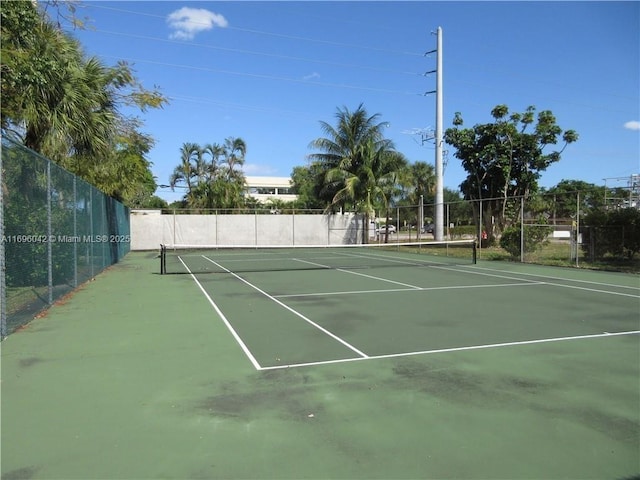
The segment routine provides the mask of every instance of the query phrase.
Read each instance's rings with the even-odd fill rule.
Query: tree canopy
[[[155,183],[150,171],[150,163],[145,157],[153,145],[153,138],[140,132],[141,122],[136,118],[123,115],[119,107],[132,105],[143,111],[149,108],[161,108],[167,101],[157,89],[147,90],[136,79],[130,66],[122,61],[111,68],[95,57],[86,57],[78,41],[60,29],[59,25],[51,21],[34,1],[0,2],[2,43],[1,47],[2,61],[1,92],[2,96],[1,125],[3,133],[11,133],[18,137],[27,147],[51,159],[92,183],[107,193],[130,204],[144,197],[150,197],[155,189]],[[141,197],[140,189],[146,187],[146,193]]]
[[[180,150],[180,162],[175,168],[169,180],[171,188],[181,187],[187,190],[182,202],[186,207],[201,209],[226,208],[236,208],[244,206],[245,202],[244,194],[245,178],[241,168],[245,161],[247,146],[244,140],[238,137],[227,137],[222,144],[215,143],[202,146],[195,143],[188,142],[183,144]]]
[[[325,201],[327,210],[348,209],[365,214],[365,228],[376,206],[388,209],[391,198],[398,181],[397,173],[407,165],[403,155],[395,150],[393,142],[384,138],[383,133],[386,122],[379,122],[379,114],[369,115],[361,103],[353,112],[345,107],[337,110],[335,127],[324,121],[320,122],[324,137],[320,137],[311,142],[310,146],[320,151],[308,155],[313,165],[318,197]]]
[[[567,218],[574,217],[578,206],[581,213],[588,213],[594,210],[601,209],[605,206],[605,187],[596,185],[580,180],[569,180],[563,179],[556,185],[548,189],[541,189],[541,194],[546,198],[547,202],[553,205],[553,217]],[[579,206],[577,203],[579,197]]]
[[[572,130],[563,131],[556,123],[556,118],[550,110],[541,111],[535,116],[536,109],[532,106],[528,107],[524,113],[510,113],[507,105],[498,105],[491,112],[494,122],[475,125],[471,128],[463,128],[462,113],[456,112],[453,122],[454,127],[446,129],[444,137],[445,141],[456,149],[455,157],[461,160],[463,167],[467,173],[467,177],[459,187],[467,200],[483,200],[482,212],[484,228],[490,242],[494,241],[496,237],[510,222],[508,211],[510,198],[529,195],[537,192],[539,175],[553,163],[559,161],[562,153],[568,144],[578,141],[578,134]],[[561,149],[547,150],[560,142],[564,143]],[[476,211],[480,207],[476,204]]]

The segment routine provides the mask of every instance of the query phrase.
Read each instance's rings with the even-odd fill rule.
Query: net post
[[[475,265],[477,264],[477,248],[478,246],[476,241],[473,242],[472,264]]]
[[[162,275],[166,274],[166,248],[167,247],[162,244],[160,244],[160,274]]]

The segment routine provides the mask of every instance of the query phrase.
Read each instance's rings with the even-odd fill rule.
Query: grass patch
[[[571,245],[567,242],[550,242],[533,252],[526,252],[524,256],[524,263],[530,263],[551,266],[572,267],[576,268],[576,262],[575,255],[572,259]],[[582,249],[578,249],[578,257],[577,266],[581,268],[599,270],[614,271],[638,274],[640,273],[640,259],[636,258],[632,259],[608,258],[591,261],[584,253]],[[520,262],[520,257],[513,257],[505,250],[498,246],[486,247],[478,250],[478,259],[492,261],[513,261]]]

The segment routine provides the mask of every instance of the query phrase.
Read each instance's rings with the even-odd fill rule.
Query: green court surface
[[[1,479],[367,479],[628,479],[640,476],[640,277],[630,275],[493,262],[479,264],[341,268],[160,275],[157,253],[135,251],[2,343]]]

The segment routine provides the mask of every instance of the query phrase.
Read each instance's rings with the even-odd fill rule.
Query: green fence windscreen
[[[130,241],[129,210],[125,206],[49,160],[4,136],[2,142],[0,209],[0,266],[1,334],[3,338],[30,320],[39,312],[82,283],[93,277],[105,268],[115,263],[129,251]]]

